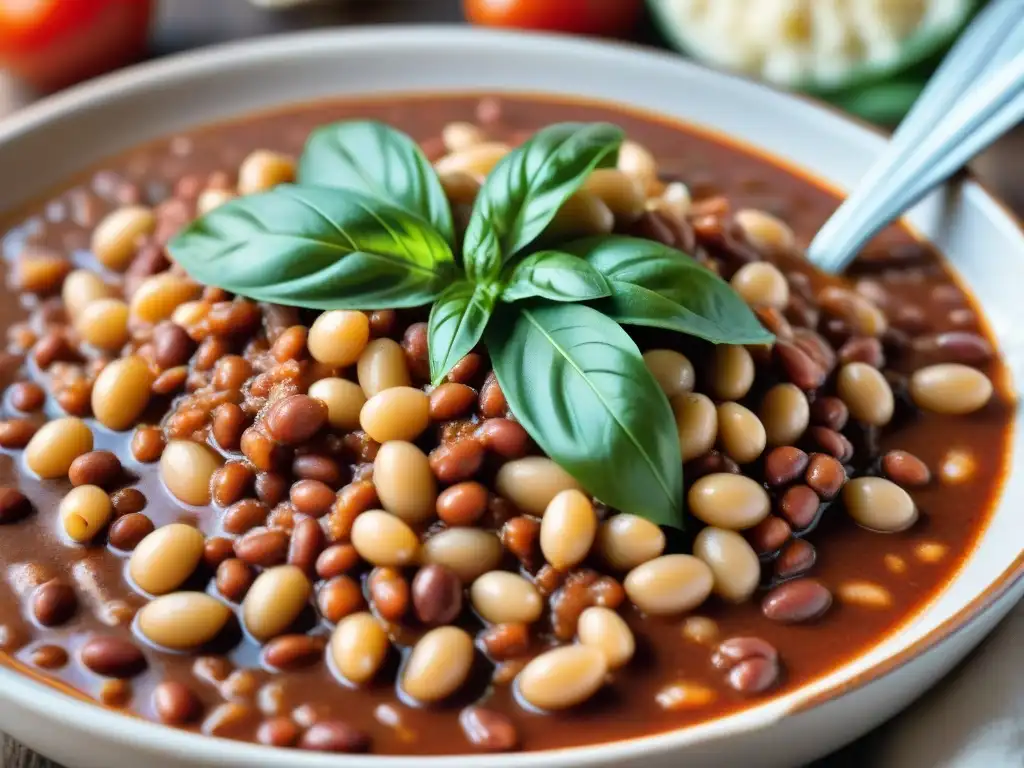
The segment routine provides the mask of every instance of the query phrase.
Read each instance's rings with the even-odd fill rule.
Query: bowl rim
[[[163,81],[186,81],[228,64],[241,65],[254,58],[283,58],[298,45],[310,45],[342,53],[350,46],[365,48],[382,44],[392,48],[401,43],[466,46],[483,42],[520,48],[539,45],[559,47],[566,54],[618,56],[639,63],[669,67],[770,92],[780,103],[793,100],[839,117],[863,131],[884,135],[883,131],[809,96],[789,93],[739,75],[708,69],[669,53],[630,43],[586,40],[558,35],[481,29],[449,24],[411,25],[361,26],[264,36],[187,51],[117,71],[46,98],[0,120],[0,146],[46,124],[71,118],[77,110],[158,87]],[[750,708],[677,729],[603,743],[541,751],[487,755],[468,753],[438,756],[345,755],[346,766],[396,767],[402,765],[501,768],[550,765],[553,759],[570,760],[577,766],[603,764],[635,756],[638,751],[651,756],[741,733],[763,729],[783,718],[835,700],[893,673],[948,640],[990,610],[1024,580],[1024,551],[969,601],[922,636],[846,680],[834,682],[820,692],[808,692],[804,686]],[[106,739],[127,746],[144,746],[152,753],[188,754],[194,760],[237,766],[294,766],[298,768],[336,768],[338,756],[274,748],[179,730],[112,709],[39,680],[33,672],[6,654],[0,654],[0,698],[12,698],[22,707],[46,713],[49,718],[81,724],[83,728],[106,730]],[[983,184],[968,172],[968,184],[979,188],[984,199],[1009,219],[1024,243],[1024,224]],[[921,606],[914,617],[929,609],[930,602]],[[849,664],[863,653],[843,661]]]

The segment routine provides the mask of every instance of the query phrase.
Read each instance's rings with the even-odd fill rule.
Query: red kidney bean
[[[766,690],[776,683],[780,673],[777,651],[773,646],[760,638],[752,637],[735,637],[722,642],[718,647],[712,657],[712,664],[717,668],[727,672],[727,680],[731,688],[742,693],[756,693]]]
[[[9,396],[11,405],[16,409],[23,412],[33,412],[41,408],[45,402],[46,394],[42,387],[34,382],[25,381],[16,383],[11,386]]]
[[[381,445],[361,430],[357,430],[346,434],[343,439],[345,447],[361,462],[366,463],[372,463],[375,459]]]
[[[239,558],[229,558],[220,563],[216,570],[215,583],[218,590],[224,597],[233,602],[240,603],[255,579],[255,574],[251,568]]]
[[[288,458],[289,452],[284,445],[280,445],[269,438],[253,425],[242,432],[242,439],[238,442],[243,454],[259,472],[269,472],[282,466]]]
[[[497,418],[506,416],[508,407],[506,399],[494,373],[490,371],[481,389],[479,397],[480,414],[486,418]]]
[[[753,309],[759,320],[770,332],[781,338],[788,339],[792,338],[794,329],[779,309],[768,306],[758,306]]]
[[[720,473],[740,474],[740,467],[734,460],[717,450],[713,449],[706,454],[693,460],[687,464],[685,476],[688,478],[688,482],[692,482],[706,475]]]
[[[147,501],[145,496],[142,492],[135,488],[123,488],[113,493],[110,497],[114,512],[115,518],[140,511],[145,508]]]
[[[315,571],[320,578],[329,579],[343,574],[353,569],[359,561],[359,556],[352,544],[333,544],[322,551],[315,562]]]
[[[791,537],[792,531],[790,524],[783,518],[774,515],[770,515],[755,526],[745,532],[747,540],[759,555],[769,554],[778,551],[786,542]]]
[[[809,391],[816,389],[822,385],[826,378],[826,370],[817,362],[810,357],[804,350],[793,343],[785,340],[778,340],[774,347],[776,355],[788,380],[802,390]]]
[[[7,524],[17,522],[30,515],[33,510],[33,506],[26,496],[15,488],[0,488],[0,524]]]
[[[152,702],[154,710],[161,722],[171,725],[180,725],[198,720],[202,713],[202,704],[197,695],[183,683],[176,681],[164,681],[157,685],[153,691]]]
[[[126,552],[132,551],[147,535],[156,529],[153,523],[145,514],[134,512],[119,517],[111,524],[108,535],[109,544],[119,550]]]
[[[814,426],[808,430],[809,439],[822,451],[829,454],[845,464],[853,457],[854,451],[852,443],[842,434],[826,427]]]
[[[463,586],[458,576],[450,569],[441,565],[433,564],[421,568],[412,581],[412,600],[415,613],[421,622],[428,625],[438,625],[451,623],[461,613],[463,598]]]
[[[295,457],[292,464],[292,473],[301,479],[318,481],[336,489],[344,483],[345,476],[338,462],[328,456],[313,454],[306,454]]]
[[[542,561],[539,544],[540,523],[538,519],[526,516],[520,516],[508,520],[501,529],[500,537],[504,548],[514,555],[527,569],[532,569],[537,563]]]
[[[300,568],[309,575],[314,575],[316,561],[326,543],[326,537],[319,523],[311,518],[303,518],[296,523],[292,533],[287,558],[287,562]]]
[[[230,539],[220,536],[214,536],[207,539],[204,544],[203,553],[203,560],[206,566],[211,570],[215,569],[224,561],[234,556],[234,542]]]
[[[807,297],[798,295],[794,291],[791,295],[784,313],[787,320],[795,326],[810,328],[816,327],[819,321],[820,313],[817,308],[810,303]],[[794,286],[791,281],[791,288]]]
[[[428,352],[428,332],[427,323],[420,322],[410,325],[405,331],[401,345],[405,353],[408,366],[414,377],[419,380],[429,380],[430,376]]]
[[[494,495],[489,495],[487,502],[486,518],[482,518],[486,528],[499,529],[508,521],[519,514],[517,508],[509,501],[501,497]]]
[[[73,361],[77,356],[63,333],[56,330],[51,330],[36,343],[32,350],[32,356],[38,367],[43,370],[47,370],[51,365],[59,360]]]
[[[519,737],[514,724],[508,717],[494,710],[478,706],[471,706],[463,710],[459,718],[460,724],[469,742],[478,748],[491,752],[505,752],[515,749],[519,742]]]
[[[471,352],[460,359],[452,368],[446,377],[448,382],[464,384],[472,380],[477,374],[482,364],[481,358],[479,354]]]
[[[302,736],[299,742],[299,748],[309,750],[339,753],[357,753],[366,752],[370,745],[370,739],[366,734],[345,722],[336,720],[316,722]]]
[[[55,578],[42,584],[34,590],[32,601],[32,613],[38,623],[45,627],[52,627],[66,623],[74,614],[77,608],[78,602],[74,589],[69,585]]]
[[[873,337],[853,337],[843,344],[838,351],[839,360],[844,364],[855,362],[861,362],[881,370],[885,363],[884,351],[880,339]]]
[[[799,328],[794,330],[793,343],[804,352],[828,374],[834,369],[837,361],[836,353],[824,338],[814,331],[806,328]]]
[[[22,419],[13,419],[0,422],[0,447],[12,449],[24,448],[35,434],[37,428],[32,422]]]
[[[270,437],[285,444],[296,445],[306,442],[315,435],[327,421],[327,407],[323,402],[305,395],[291,395],[276,402],[267,414],[265,423]]]
[[[778,511],[787,522],[796,530],[802,530],[810,526],[817,516],[820,504],[819,496],[813,489],[806,485],[801,484],[792,486],[783,494],[778,504]]]
[[[816,560],[816,551],[813,545],[804,539],[796,539],[789,542],[781,552],[775,561],[774,570],[776,578],[785,579],[804,574],[812,568]]]
[[[484,458],[484,449],[475,438],[463,438],[456,442],[444,443],[430,452],[428,459],[433,473],[442,483],[455,483],[469,479],[479,470]]]
[[[141,463],[154,463],[161,457],[166,444],[166,440],[161,429],[157,427],[140,427],[135,430],[131,440],[131,451],[134,458]],[[200,423],[197,428],[201,427]]]
[[[488,492],[485,486],[479,483],[470,481],[456,484],[444,490],[437,498],[436,509],[439,518],[449,526],[469,526],[475,524],[482,516],[487,509],[488,501]]]
[[[213,499],[219,506],[228,507],[244,498],[252,486],[254,474],[248,466],[240,462],[235,461],[227,463],[215,471],[211,479],[211,490]]]
[[[239,405],[228,402],[217,406],[213,413],[212,431],[216,442],[223,449],[227,451],[237,451],[240,447],[242,436],[247,426],[248,419]]]
[[[810,417],[812,422],[836,431],[840,431],[846,426],[849,416],[848,408],[842,400],[836,397],[828,396],[816,399],[810,406]]]
[[[994,358],[994,352],[988,340],[978,334],[964,331],[950,331],[916,338],[911,342],[917,362],[921,365],[944,363],[958,363],[975,366],[985,364]]]
[[[834,498],[846,482],[846,475],[844,467],[836,458],[822,454],[813,454],[811,458],[805,476],[807,484],[816,491],[821,498],[826,500]]]
[[[293,634],[278,637],[269,642],[264,649],[263,658],[266,664],[280,670],[292,670],[313,665],[321,659],[325,645],[324,638],[305,635]]]
[[[885,476],[897,484],[906,488],[918,487],[926,485],[931,481],[931,472],[925,463],[917,457],[908,452],[900,450],[888,451],[882,458],[881,463],[882,472]]]
[[[262,502],[249,498],[237,502],[227,509],[222,520],[222,526],[227,533],[241,535],[265,523],[269,514],[268,506]]]
[[[523,623],[517,622],[493,625],[484,630],[480,637],[482,645],[487,654],[495,661],[502,661],[522,656],[527,653],[530,647],[529,627]]]
[[[154,359],[163,370],[186,364],[189,360],[196,348],[196,343],[183,328],[172,322],[166,321],[161,323],[154,329],[152,339]]]
[[[68,476],[72,485],[77,486],[86,484],[107,487],[120,477],[122,470],[121,462],[116,455],[109,451],[103,450],[95,450],[81,455],[74,459],[69,469]]]
[[[147,665],[145,657],[139,648],[127,640],[113,636],[92,636],[81,649],[81,661],[89,669],[100,676],[122,679],[133,677],[143,671]]]
[[[283,531],[271,529],[252,530],[235,542],[234,550],[237,557],[250,565],[262,567],[268,567],[285,562],[287,556],[289,544],[289,535]]]
[[[484,448],[506,459],[516,459],[525,455],[529,445],[529,436],[525,429],[518,423],[506,418],[490,418],[483,422],[477,429],[474,434]]]
[[[329,579],[326,583],[322,585],[317,594],[317,606],[322,616],[331,623],[336,623],[346,616],[365,608],[365,602],[359,584],[348,575],[340,575]]]
[[[652,211],[646,211],[635,221],[630,223],[628,232],[633,236],[658,242],[675,248],[675,235],[665,218]]]
[[[303,479],[293,484],[290,490],[290,500],[298,512],[314,517],[319,517],[326,513],[335,501],[335,492],[326,484],[318,480]]]
[[[370,330],[373,338],[388,337],[394,333],[398,319],[396,310],[376,310],[369,313]]]
[[[276,716],[263,721],[257,729],[256,738],[259,743],[269,746],[280,747],[289,747],[294,745],[298,740],[301,734],[299,726],[287,716]]]
[[[68,653],[61,647],[56,645],[40,645],[33,649],[31,656],[31,663],[40,668],[50,670],[62,668],[68,663],[69,659]]]
[[[762,600],[762,613],[769,619],[783,623],[799,623],[813,620],[823,615],[832,604],[832,593],[818,581],[807,578],[800,578],[780,585],[772,589]]]
[[[778,486],[787,484],[802,476],[809,462],[809,458],[805,452],[793,446],[780,446],[770,451],[765,458],[765,477],[769,485]]]
[[[378,567],[372,571],[367,583],[369,596],[372,603],[381,617],[390,622],[398,622],[404,617],[408,610],[410,601],[410,585],[398,570],[388,567]]]
[[[440,422],[455,419],[466,414],[475,404],[477,397],[477,392],[465,384],[450,382],[445,382],[432,391],[429,397],[429,413],[431,420]]]
[[[274,506],[284,500],[288,493],[289,488],[287,480],[280,474],[272,472],[261,472],[256,478],[255,489],[259,500],[269,506]]]

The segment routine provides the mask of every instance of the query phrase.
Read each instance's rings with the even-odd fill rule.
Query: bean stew
[[[1004,473],[1013,398],[981,314],[930,247],[894,226],[870,245],[842,280],[815,273],[801,250],[838,202],[823,186],[722,137],[610,105],[534,96],[448,95],[355,100],[295,107],[160,140],[113,159],[0,226],[11,299],[0,306],[5,339],[0,450],[0,662],[102,705],[204,734],[317,751],[434,754],[550,749],[648,735],[715,718],[801,686],[863,652],[905,622],[954,575],[987,519]],[[375,120],[411,135],[427,158],[418,176],[358,180],[377,195],[331,190],[331,165],[302,155],[312,131],[351,120]],[[619,345],[622,409],[596,438],[592,388],[608,401],[609,382],[560,390],[562,411],[551,409],[547,392],[600,343]],[[559,346],[568,320],[605,323],[566,354],[574,363],[510,352],[522,340],[519,312]],[[273,251],[323,228],[339,263],[379,246],[384,229],[402,246],[352,278],[303,239],[287,264]],[[646,253],[681,272],[662,288],[643,287]],[[379,222],[373,237],[336,221],[348,203]],[[627,443],[639,458],[599,465],[596,457]],[[503,199],[522,193],[522,209],[501,225]],[[363,306],[336,305],[351,289],[375,298]],[[397,259],[416,262],[391,294]],[[578,176],[547,178],[554,157]],[[390,150],[414,159],[417,151],[391,136]],[[628,250],[635,273],[607,266]],[[507,168],[534,151],[520,179]],[[406,210],[411,199],[429,201],[421,217]],[[545,149],[551,129],[568,137]],[[562,427],[588,439],[561,439]]]

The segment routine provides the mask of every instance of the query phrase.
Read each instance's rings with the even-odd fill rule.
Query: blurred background
[[[42,95],[133,62],[215,43],[294,30],[361,24],[414,23],[464,23],[545,30],[626,40],[678,52],[701,62],[815,96],[883,127],[897,124],[941,58],[985,0],[0,0],[0,117]],[[1024,212],[1024,131],[1019,130],[977,161],[976,168],[1018,212]]]

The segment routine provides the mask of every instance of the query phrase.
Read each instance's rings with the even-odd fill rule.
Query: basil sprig
[[[259,300],[315,309],[382,309],[432,305],[427,330],[431,379],[436,386],[462,357],[484,342],[510,409],[538,445],[602,502],[667,526],[682,526],[683,486],[681,452],[671,407],[622,325],[654,326],[702,338],[714,343],[753,344],[770,342],[773,337],[725,282],[683,253],[652,241],[612,235],[537,247],[560,207],[581,187],[594,168],[614,165],[623,133],[610,124],[563,123],[547,127],[503,158],[482,184],[459,250],[451,212],[440,181],[413,139],[380,123],[360,121],[323,126],[311,135],[298,165],[298,183],[227,202],[194,222],[168,245],[173,259],[199,281]]]

